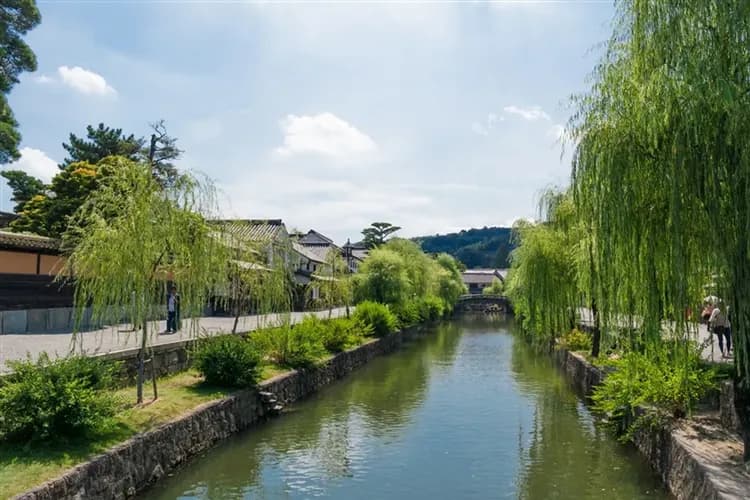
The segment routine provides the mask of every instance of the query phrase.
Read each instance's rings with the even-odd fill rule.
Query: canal
[[[547,499],[663,499],[669,497],[645,463],[632,448],[620,444],[601,426],[556,370],[548,357],[535,354],[523,341],[512,334],[513,321],[465,318],[431,327],[431,331],[390,356],[379,358],[313,397],[292,406],[288,413],[242,434],[216,448],[145,493],[144,499],[273,499],[280,498],[473,499],[496,498]]]

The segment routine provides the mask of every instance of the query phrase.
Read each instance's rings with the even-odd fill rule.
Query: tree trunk
[[[151,359],[151,373],[152,377],[153,397],[154,401],[158,399],[157,380],[157,373],[156,358],[152,348]]]
[[[147,320],[145,317],[143,321],[142,340],[138,354],[137,383],[137,404],[143,403],[143,388],[145,377],[145,359],[147,340]]]
[[[592,307],[591,305],[593,320],[592,347],[591,354],[592,358],[597,358],[600,353],[601,333],[599,315],[598,310],[596,305],[596,301],[592,301]]]
[[[734,386],[734,396],[735,410],[739,419],[741,428],[741,433],[744,446],[743,459],[746,464],[750,461],[750,391],[746,380],[735,379]]]

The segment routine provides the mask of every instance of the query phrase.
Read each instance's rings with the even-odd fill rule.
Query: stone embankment
[[[417,327],[371,341],[359,347],[336,355],[317,368],[286,373],[261,383],[257,390],[240,391],[226,398],[205,404],[178,419],[135,437],[52,480],[15,498],[26,500],[38,500],[96,498],[121,499],[131,497],[142,491],[168,473],[219,442],[276,414],[276,410],[268,404],[268,393],[272,394],[274,403],[288,404],[308,396],[365,364],[375,357],[395,351],[404,340],[420,335],[421,328]]]
[[[718,408],[702,412],[689,419],[680,420],[668,426],[654,429],[646,427],[635,432],[633,441],[638,450],[644,455],[672,494],[679,499],[723,500],[736,499],[747,499],[750,495],[750,474],[742,465],[742,442],[739,436],[734,432],[738,423],[733,407],[733,392],[731,383],[725,382],[721,387]],[[555,352],[555,360],[574,386],[586,396],[590,396],[596,386],[604,380],[606,372],[590,364],[583,356],[563,350]]]

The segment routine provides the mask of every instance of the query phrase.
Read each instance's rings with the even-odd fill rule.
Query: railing
[[[508,299],[504,295],[496,294],[487,295],[477,294],[466,294],[459,296],[458,301],[477,300],[494,300],[503,301]]]

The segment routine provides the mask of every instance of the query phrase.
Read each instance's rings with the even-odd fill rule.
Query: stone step
[[[274,412],[280,412],[283,410],[284,406],[280,404],[276,404],[270,409]]]

